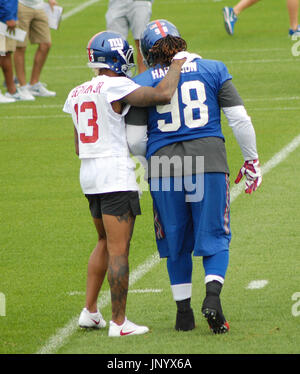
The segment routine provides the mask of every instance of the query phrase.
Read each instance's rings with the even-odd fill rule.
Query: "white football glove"
[[[252,192],[257,190],[257,189],[260,185],[262,181],[262,175],[260,167],[259,160],[258,159],[254,160],[249,160],[244,162],[244,164],[240,170],[237,177],[235,181],[237,185],[243,177],[244,176],[246,177],[245,186],[245,193],[251,194]]]
[[[198,58],[202,58],[202,57],[196,54],[187,52],[188,51],[180,51],[182,52],[177,52],[177,53],[173,58],[173,60],[181,59],[186,58],[186,63],[192,62],[194,59]]]

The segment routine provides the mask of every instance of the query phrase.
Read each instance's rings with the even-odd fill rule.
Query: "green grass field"
[[[297,303],[300,287],[299,185],[300,181],[299,163],[300,153],[299,141],[290,153],[281,153],[277,164],[267,169],[260,189],[253,195],[237,194],[231,204],[231,221],[232,235],[230,263],[222,295],[223,308],[231,328],[228,334],[217,336],[211,334],[200,310],[204,294],[203,272],[201,258],[195,258],[192,301],[197,327],[191,332],[179,333],[174,330],[176,310],[172,298],[164,259],[158,262],[142,277],[131,283],[126,313],[134,322],[148,325],[152,329],[149,334],[117,340],[107,337],[107,328],[102,331],[81,331],[75,324],[85,301],[86,268],[89,255],[96,242],[96,235],[85,199],[79,185],[79,161],[74,153],[72,120],[61,111],[69,90],[92,76],[87,66],[86,45],[91,36],[105,28],[105,13],[108,1],[100,0],[79,12],[64,19],[58,31],[52,31],[53,46],[41,78],[58,95],[54,98],[38,98],[33,102],[22,102],[0,106],[0,159],[1,164],[0,201],[0,294],[0,354],[31,354],[40,353],[75,354],[300,354],[300,309]],[[226,34],[223,24],[222,7],[234,5],[236,1],[188,0],[154,0],[152,19],[165,18],[175,23],[188,43],[189,50],[208,58],[221,60],[226,64],[241,95],[256,130],[260,161],[263,166],[300,134],[300,92],[299,87],[300,57],[293,56],[291,50],[293,43],[287,36],[289,25],[285,1],[264,0],[241,14],[232,37]],[[150,192],[144,192],[141,201],[143,214],[137,220],[131,246],[130,268],[133,272],[156,253]],[[234,192],[234,179],[243,162],[240,150],[229,127],[223,117],[223,131],[225,135],[231,176],[231,187]],[[60,0],[66,14],[84,1]],[[26,58],[28,78],[35,47],[29,46]],[[255,280],[267,280],[266,286],[258,289],[248,289],[249,283]],[[101,311],[108,322],[110,318],[110,304],[106,302]],[[107,281],[99,299],[107,297],[108,285]]]

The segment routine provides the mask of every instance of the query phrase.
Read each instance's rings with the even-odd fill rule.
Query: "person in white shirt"
[[[24,42],[17,42],[17,46],[14,55],[14,61],[17,78],[19,82],[21,91],[26,92],[33,99],[37,96],[48,97],[52,97],[56,95],[56,92],[48,90],[43,83],[40,82],[40,77],[51,47],[51,35],[47,16],[44,10],[44,0],[19,0],[18,15],[19,22],[18,27],[27,32]],[[26,49],[29,41],[33,44],[39,44],[35,54],[29,82],[27,82],[26,76],[25,57]],[[51,8],[58,4],[56,0],[47,0]]]
[[[137,62],[138,72],[141,73],[147,69],[143,62],[143,58],[140,51],[140,38],[143,32],[151,18],[152,12],[152,6],[153,0],[109,0],[108,8],[106,14],[106,25],[107,29],[119,33],[127,40],[129,32],[130,29],[135,42],[137,57]]]
[[[135,176],[133,160],[131,160],[127,142],[124,117],[132,105],[143,107],[158,104],[169,103],[176,89],[182,65],[185,59],[175,59],[171,65],[168,73],[157,87],[142,87],[127,77],[134,65],[132,48],[120,34],[106,31],[97,34],[88,42],[89,67],[95,69],[96,75],[92,80],[83,83],[71,90],[65,103],[63,111],[72,115],[74,126],[76,152],[81,160],[80,175],[80,182],[82,190],[88,200],[91,213],[98,235],[98,242],[90,257],[88,267],[86,304],[79,317],[79,327],[104,328],[106,323],[97,307],[97,300],[106,272],[110,287],[112,308],[112,317],[109,328],[108,336],[122,336],[143,334],[149,331],[148,327],[137,325],[128,320],[125,313],[126,307],[129,274],[128,253],[136,215],[140,215],[139,194]]]

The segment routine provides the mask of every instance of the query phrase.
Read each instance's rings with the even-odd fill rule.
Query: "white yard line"
[[[10,120],[35,119],[48,119],[65,118],[69,118],[71,117],[67,114],[55,114],[51,115],[47,114],[49,115],[31,115],[25,116],[27,115],[7,116],[0,116],[0,120]],[[259,108],[255,107],[251,108],[252,107],[247,107],[248,112],[262,111],[264,112],[285,111],[300,111],[300,107],[265,107]],[[23,105],[22,108],[39,109],[39,108],[44,109],[48,107],[46,105],[40,106],[31,106]],[[51,105],[47,108],[49,109],[54,108],[62,108],[61,104],[56,106],[55,105]]]
[[[300,107],[277,107],[273,108],[248,108],[248,111],[271,111],[300,111]]]
[[[0,117],[0,120],[7,120],[24,119],[47,119],[66,118],[70,118],[70,115],[66,114],[57,114],[55,115],[37,115],[19,116],[8,116]],[[20,124],[21,126],[21,123]]]
[[[227,53],[232,55],[234,53],[240,53],[238,54],[245,53],[249,58],[249,53],[251,52],[255,53],[262,52],[260,53],[279,51],[289,51],[289,48],[272,48],[242,49],[231,49],[229,48],[225,50],[219,50],[218,48],[218,56],[220,56],[220,53]],[[51,55],[47,58],[53,60],[58,59],[65,60],[65,56],[61,55]],[[201,53],[203,57],[208,57],[204,55],[206,54],[210,54],[215,53],[215,51],[209,50],[201,50]],[[72,55],[68,56],[70,59],[75,60],[83,57],[83,53],[78,55]]]
[[[279,97],[265,97],[267,98],[261,97],[243,98],[244,103],[245,102],[259,102],[264,101],[262,102],[285,101],[299,101],[300,104],[300,96],[281,96]],[[19,102],[18,104],[18,108],[42,109],[55,108],[63,108],[63,103],[61,104],[27,104],[23,102]],[[0,117],[0,118],[4,118],[5,117]],[[300,106],[298,109],[300,110]],[[26,117],[25,115],[24,118]]]
[[[260,98],[256,97],[252,98],[247,98],[243,99],[243,101],[248,102],[267,101],[265,102],[272,101],[300,101],[300,96],[285,96],[287,97],[282,96],[280,97],[269,97],[265,98],[261,97]],[[300,107],[299,108],[300,110]]]
[[[38,350],[37,354],[49,354],[54,353],[65,344],[66,340],[75,332],[78,327],[78,317],[76,316],[69,321],[65,326],[57,331],[42,348]],[[266,163],[262,167],[262,173],[265,175],[280,163],[286,159],[290,153],[294,151],[300,144],[300,133],[286,146],[277,153]],[[149,272],[153,267],[159,263],[160,259],[157,252],[149,257],[146,261],[131,272],[129,280],[129,287],[133,286],[136,282]],[[231,204],[244,190],[244,185],[242,182],[239,184],[234,186],[231,190]],[[105,308],[110,302],[110,294],[107,290],[100,298],[99,308]]]
[[[294,62],[294,63],[298,60],[295,58],[288,58],[284,59],[278,58],[280,59],[257,59],[251,60],[247,59],[243,60],[234,60],[226,61],[226,59],[223,59],[223,62],[227,64],[243,64],[247,63],[251,64],[268,63],[275,63],[290,62]]]
[[[260,64],[281,63],[294,63],[298,61],[297,58],[277,59],[259,59],[251,60],[247,59],[243,60],[227,60],[223,58],[222,60],[226,65],[235,64],[247,64],[245,63],[254,64]],[[87,68],[85,63],[81,64],[83,65],[72,65],[68,66],[68,70],[78,70],[85,69]],[[64,66],[56,66],[52,65],[52,66],[47,65],[47,70],[55,70],[55,71],[60,70],[64,70],[67,68]]]
[[[128,290],[128,293],[159,293],[163,291],[162,289],[135,289],[131,290]],[[67,293],[68,296],[82,296],[86,294],[86,292],[84,291],[72,291]]]
[[[250,282],[246,288],[249,289],[259,289],[263,288],[269,283],[268,280],[254,280]]]
[[[160,289],[133,289],[135,290],[130,290],[127,292],[132,293],[160,293],[164,290]]]

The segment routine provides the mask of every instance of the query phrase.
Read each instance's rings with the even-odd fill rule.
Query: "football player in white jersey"
[[[131,105],[144,106],[169,103],[176,89],[179,79],[181,67],[186,59],[174,59],[166,76],[156,88],[140,86],[127,77],[134,65],[132,48],[120,34],[104,31],[93,36],[87,46],[89,61],[88,66],[94,69],[97,75],[90,81],[83,83],[71,90],[65,103],[63,110],[73,116],[76,152],[81,160],[80,177],[81,188],[88,200],[91,213],[98,235],[98,242],[90,257],[88,268],[86,304],[79,317],[79,326],[84,327],[104,328],[106,323],[97,307],[97,300],[106,272],[111,292],[112,314],[108,336],[121,336],[143,334],[149,331],[148,327],[136,325],[128,320],[125,313],[128,287],[129,269],[128,262],[129,246],[136,215],[140,214],[138,187],[135,179],[134,164],[131,159],[127,143],[124,117]]]

